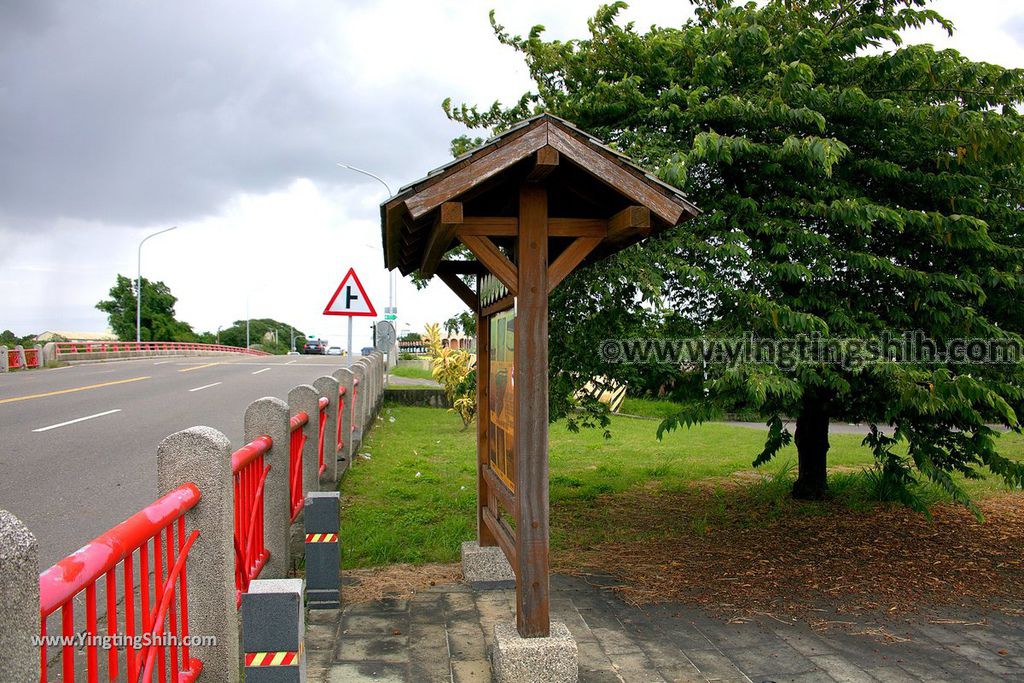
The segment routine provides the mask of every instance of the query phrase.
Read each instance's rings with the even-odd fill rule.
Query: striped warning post
[[[299,652],[293,651],[286,651],[282,652],[254,652],[245,654],[245,667],[290,666],[297,666],[299,661]]]
[[[311,533],[306,535],[305,543],[334,543],[338,542],[338,535],[335,533]]]

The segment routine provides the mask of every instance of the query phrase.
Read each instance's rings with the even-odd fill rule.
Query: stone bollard
[[[17,356],[16,363],[16,369],[27,369],[27,363],[25,351],[22,345],[16,345],[14,348]]]
[[[40,343],[33,346],[33,350],[35,351],[36,363],[35,367],[40,368],[44,367],[45,363],[43,353],[43,347]]]
[[[286,577],[290,566],[289,548],[291,519],[290,514],[289,468],[290,462],[290,443],[289,408],[285,402],[275,397],[265,397],[252,402],[246,409],[244,420],[244,437],[247,444],[260,435],[269,435],[273,444],[264,462],[271,467],[264,485],[264,530],[265,546],[271,554],[260,575],[270,579]]]
[[[339,462],[337,474],[339,478],[347,469],[352,461],[354,453],[352,449],[353,444],[352,431],[353,403],[353,383],[354,375],[350,369],[342,368],[335,371],[333,375],[345,390],[343,398],[344,408],[341,415],[342,445],[338,453]]]
[[[216,638],[216,645],[193,645],[192,654],[204,662],[203,677],[218,681],[233,682],[239,680],[239,639],[235,581],[233,482],[231,467],[231,443],[222,433],[209,427],[194,427],[169,435],[159,445],[157,453],[158,492],[161,496],[190,481],[199,488],[201,496],[197,505],[185,514],[186,534],[198,529],[200,535],[190,552],[187,562],[187,579],[190,635]]]
[[[0,372],[9,372],[9,354],[8,350],[6,346],[0,346]]]
[[[306,575],[308,602],[310,609],[327,609],[340,607],[340,543],[339,538],[340,514],[340,495],[338,491],[311,493],[306,497],[304,511]]]
[[[309,418],[306,424],[302,429],[305,436],[305,441],[302,452],[302,492],[303,498],[310,491],[319,491],[318,472],[318,446],[319,394],[314,387],[308,384],[304,384],[295,387],[289,392],[288,401],[290,415],[294,416],[300,412],[306,412]]]
[[[3,607],[3,617],[0,621],[0,681],[40,681],[40,650],[32,638],[40,634],[40,608],[38,546],[36,538],[13,513],[0,509],[0,603]]]
[[[362,441],[363,429],[363,418],[365,402],[366,386],[364,379],[366,374],[364,365],[360,362],[352,365],[351,370],[354,376],[354,382],[358,381],[358,385],[354,385],[352,418],[354,428],[352,432],[352,446],[354,454],[360,446]]]
[[[338,381],[330,376],[322,376],[314,380],[313,385],[320,395],[329,398],[329,403],[326,409],[326,416],[324,432],[323,458],[325,469],[319,476],[318,481],[330,483],[332,485],[337,482],[337,428],[339,416],[338,405],[339,401],[338,390]]]
[[[249,591],[242,596],[241,610],[242,632],[242,647],[244,655],[244,680],[248,683],[297,683],[306,681],[306,659],[304,647],[303,581],[296,579],[255,580],[250,583]]]

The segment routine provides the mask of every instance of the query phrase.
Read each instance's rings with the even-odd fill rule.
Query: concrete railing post
[[[0,372],[9,372],[9,355],[8,350],[6,346],[0,346]]]
[[[57,360],[57,347],[55,342],[48,342],[43,347],[43,354],[42,356],[44,365],[49,362]]]
[[[301,460],[302,464],[302,496],[305,497],[308,491],[319,491],[318,472],[318,446],[319,394],[315,388],[307,383],[295,387],[289,392],[288,401],[290,415],[294,416],[300,412],[306,412],[309,418],[306,424],[302,429],[305,437]]]
[[[14,349],[17,355],[16,366],[19,369],[23,369],[27,368],[26,355],[23,346],[19,344],[14,347]]]
[[[0,510],[0,603],[3,607],[3,617],[0,621],[0,681],[38,681],[40,677],[40,659],[39,648],[33,641],[33,637],[40,634],[40,607],[38,545],[35,537],[19,519],[6,510]]]
[[[355,428],[352,432],[352,438],[353,442],[352,447],[354,451],[359,448],[362,442],[363,430],[364,420],[363,422],[364,407],[366,403],[367,383],[365,380],[365,366],[361,361],[353,364],[350,369],[358,383],[354,391],[353,412],[353,423]]]
[[[344,408],[341,412],[342,447],[338,452],[338,456],[341,460],[337,470],[337,476],[341,476],[347,469],[352,461],[353,454],[352,422],[353,410],[352,391],[354,375],[352,371],[347,368],[340,368],[333,373],[340,386],[345,389],[344,398]]]
[[[42,368],[45,364],[43,356],[43,348],[41,344],[37,344],[32,347],[35,352],[36,362],[36,368]]]
[[[338,389],[339,383],[334,377],[324,375],[318,378],[313,383],[314,388],[322,395],[330,399],[326,411],[326,417],[324,433],[324,451],[323,455],[325,470],[319,477],[319,481],[326,482],[333,484],[337,482],[338,459],[337,454],[337,428],[339,416],[338,406],[339,402]]]
[[[198,529],[200,535],[190,552],[187,562],[189,621],[190,635],[216,637],[216,645],[193,645],[192,654],[204,662],[203,677],[216,681],[234,682],[239,680],[239,636],[235,585],[233,485],[231,467],[231,443],[222,433],[209,427],[193,427],[165,437],[157,450],[158,492],[161,496],[188,482],[194,483],[201,493],[200,501],[185,516],[186,534]]]
[[[265,579],[286,578],[290,564],[289,549],[291,520],[290,513],[289,471],[290,461],[290,442],[289,407],[284,401],[273,397],[264,397],[251,403],[246,410],[244,420],[244,437],[247,444],[260,435],[268,435],[274,442],[264,462],[270,467],[264,487],[264,532],[265,546],[270,553],[270,557],[261,574]]]

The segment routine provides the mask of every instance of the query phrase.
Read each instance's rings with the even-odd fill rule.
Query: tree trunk
[[[828,493],[827,474],[827,453],[830,446],[828,438],[829,417],[822,398],[814,395],[807,395],[801,413],[797,418],[795,441],[798,453],[798,478],[793,487],[792,494],[794,498],[805,500],[823,500]]]

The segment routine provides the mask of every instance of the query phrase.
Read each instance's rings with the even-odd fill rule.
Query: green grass
[[[398,365],[390,371],[390,374],[401,377],[433,380],[432,371],[413,366],[404,366]]]
[[[372,459],[356,461],[343,482],[345,539],[344,566],[351,567],[372,566],[399,562],[455,562],[460,542],[475,537],[475,426],[465,431],[457,415],[440,409],[388,405],[363,449]],[[686,490],[701,482],[711,491],[706,510],[713,519],[727,505],[730,494],[721,484],[748,483],[751,487],[744,499],[764,508],[781,510],[795,471],[796,453],[793,445],[783,450],[772,462],[753,473],[750,463],[763,446],[763,431],[715,422],[671,433],[658,442],[653,421],[612,416],[611,439],[604,439],[599,429],[572,434],[559,422],[550,427],[550,498],[553,510],[552,545],[557,549],[559,542],[558,513],[588,506],[602,494],[616,494],[643,487],[666,492]],[[871,452],[861,445],[862,435],[833,433],[829,455],[830,485],[836,498],[853,508],[872,506],[870,483],[861,470],[872,465]],[[995,477],[964,483],[971,495],[980,498],[1006,489]],[[1024,437],[1010,433],[1001,437],[1001,452],[1008,457],[1024,459]],[[930,501],[945,500],[943,493],[926,486],[921,493]],[[708,523],[706,517],[689,522],[696,534]],[[826,509],[801,505],[802,514],[824,514]]]

